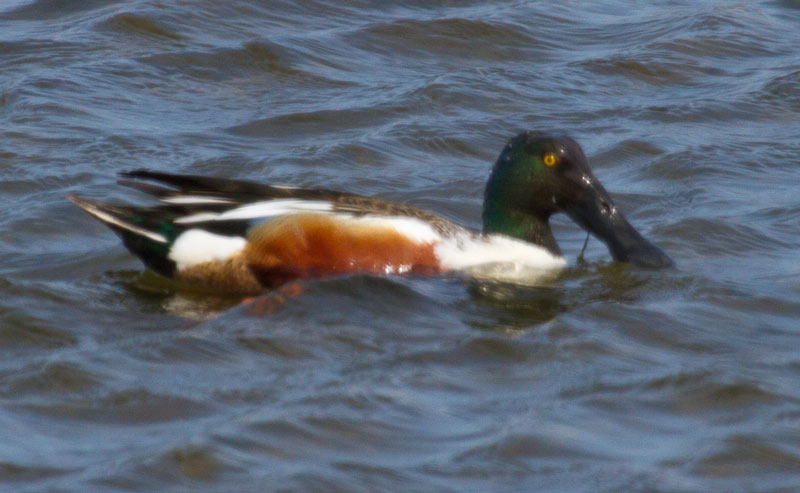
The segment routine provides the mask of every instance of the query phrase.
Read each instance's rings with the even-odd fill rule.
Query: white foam
[[[323,201],[312,201],[296,199],[280,199],[253,203],[218,213],[204,212],[176,219],[175,222],[183,224],[210,221],[238,220],[275,217],[281,215],[298,212],[330,212],[333,208],[331,203]]]
[[[199,229],[190,229],[181,234],[171,247],[168,257],[176,263],[179,271],[200,263],[214,261],[223,261],[244,248],[246,242],[245,238],[218,235]]]

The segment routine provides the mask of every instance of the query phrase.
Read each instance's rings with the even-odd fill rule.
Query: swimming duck
[[[526,131],[510,139],[494,165],[485,190],[482,233],[475,232],[428,211],[379,199],[329,190],[277,186],[237,180],[139,170],[123,172],[121,184],[133,187],[159,198],[161,205],[153,207],[113,206],[71,195],[67,198],[118,233],[126,247],[155,272],[204,288],[237,293],[257,293],[297,279],[348,273],[427,275],[462,272],[474,277],[495,277],[513,281],[559,270],[567,264],[548,224],[553,213],[564,212],[583,228],[605,242],[614,260],[648,268],[669,267],[673,261],[660,249],[645,239],[629,224],[592,172],[580,145],[568,136]]]

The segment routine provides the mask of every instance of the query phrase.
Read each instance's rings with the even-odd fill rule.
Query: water
[[[800,136],[800,3],[790,0],[766,2],[660,1],[634,7],[627,2],[383,2],[353,1],[198,2],[17,0],[0,6],[0,487],[9,491],[789,491],[800,488],[800,197],[797,176]],[[524,129],[563,129],[583,144],[596,173],[635,226],[674,257],[676,270],[645,273],[613,264],[601,243],[590,241],[584,266],[575,262],[585,236],[566,218],[556,220],[556,234],[572,266],[546,289],[477,284],[455,279],[344,277],[305,284],[300,296],[266,297],[256,309],[225,298],[179,291],[142,268],[107,229],[63,199],[71,191],[107,201],[147,201],[143,196],[115,185],[116,172],[141,167],[346,190],[408,202],[478,229],[482,190],[491,164],[507,138]]]

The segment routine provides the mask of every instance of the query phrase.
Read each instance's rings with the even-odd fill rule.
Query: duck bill
[[[607,246],[613,258],[617,261],[631,263],[639,267],[652,268],[660,268],[672,266],[673,262],[662,250],[644,238],[626,219],[614,204],[609,195],[601,185],[594,180],[590,180],[591,185],[585,188],[581,198],[565,211],[575,222],[604,242]]]

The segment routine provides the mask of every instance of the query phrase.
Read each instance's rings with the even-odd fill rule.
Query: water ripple
[[[0,341],[3,357],[0,367],[0,479],[18,491],[264,491],[725,491],[794,489],[800,467],[797,321],[800,316],[800,201],[797,194],[798,118],[800,111],[796,1],[752,3],[662,1],[638,5],[616,0],[588,3],[277,0],[269,3],[15,0],[0,8]],[[346,276],[300,283],[294,294],[274,293],[251,300],[190,291],[143,268],[107,229],[73,207],[63,196],[76,192],[105,201],[150,204],[149,199],[114,184],[118,170],[145,168],[339,189],[418,205],[479,230],[485,179],[508,137],[527,129],[568,131],[582,144],[596,174],[633,225],[675,258],[676,268],[649,272],[612,262],[605,244],[592,238],[581,261],[575,261],[587,236],[564,215],[553,216],[554,232],[571,266],[545,286],[533,288],[446,278]]]

